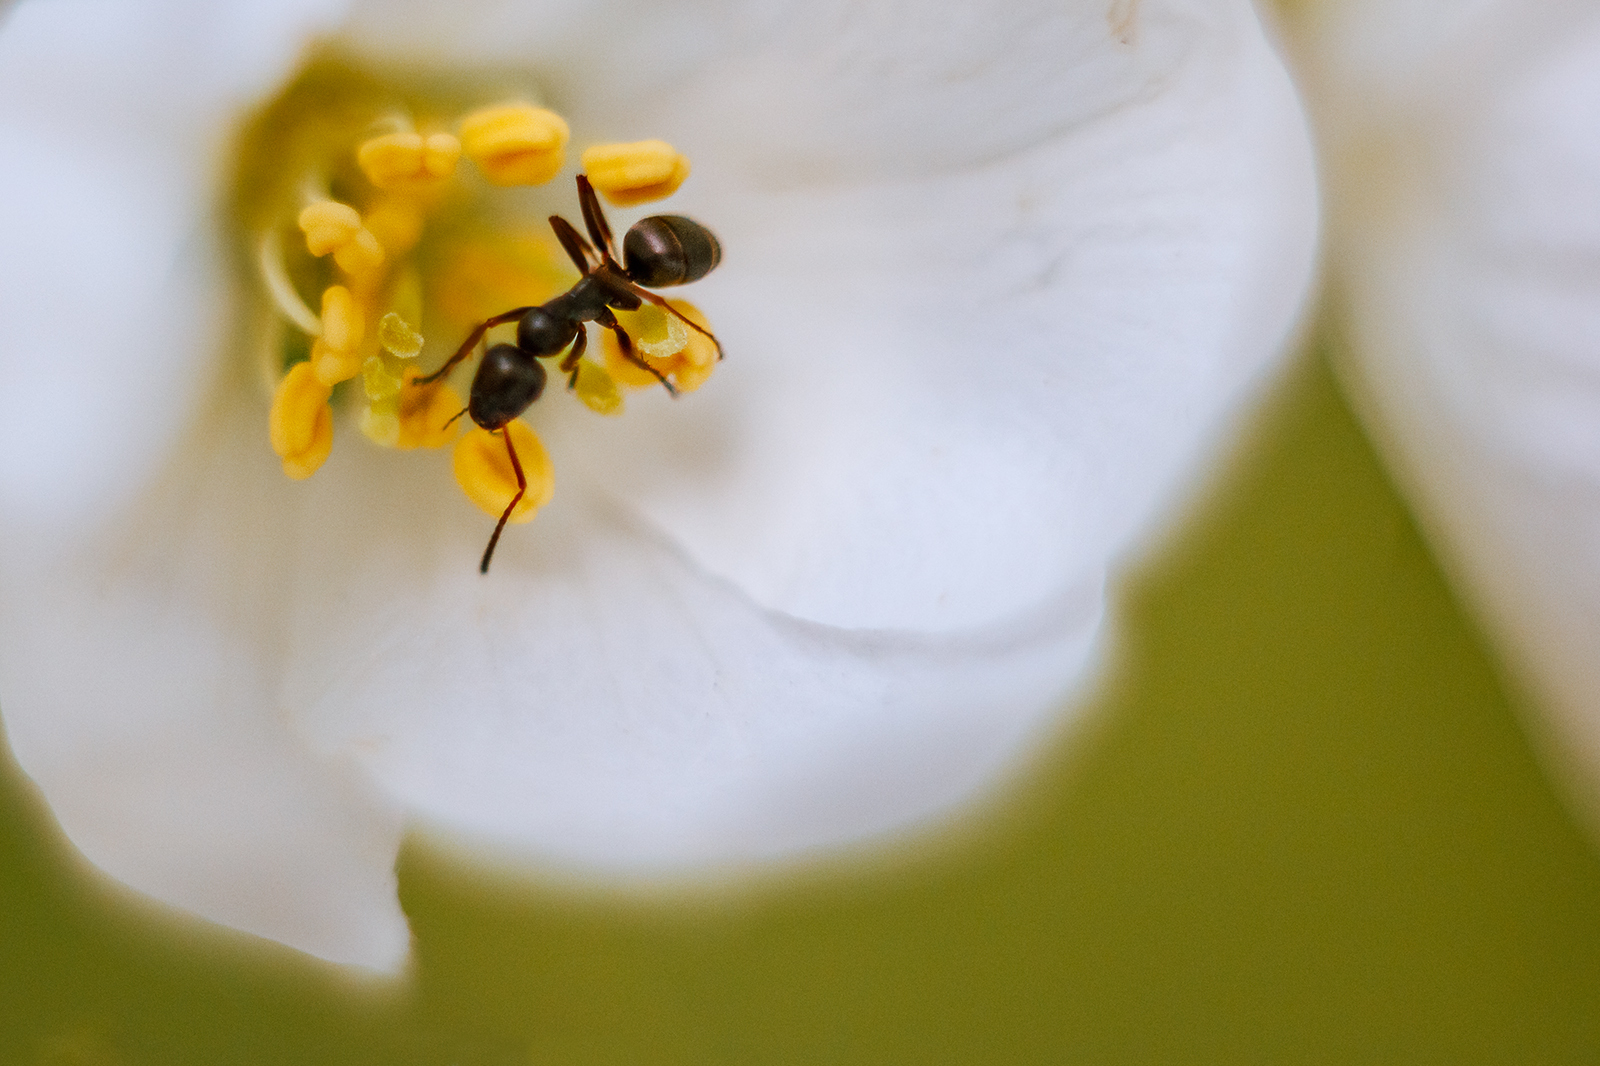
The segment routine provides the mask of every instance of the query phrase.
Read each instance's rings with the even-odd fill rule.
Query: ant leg
[[[489,328],[518,319],[533,307],[529,306],[517,308],[490,318],[475,328],[458,350],[441,368],[429,375],[415,379],[413,384],[420,386],[431,384],[441,378],[462,361],[483,338]]]
[[[559,241],[582,275],[587,276],[593,271],[591,256],[593,251],[588,244],[564,218],[558,215],[552,215],[547,219]]]
[[[678,390],[660,371],[637,355],[634,350],[631,339],[613,316],[612,321],[599,323],[615,334],[619,347],[624,358],[631,363],[648,371],[661,383],[668,393],[674,397],[678,397]]]
[[[605,262],[616,262],[616,257],[613,236],[596,194],[586,175],[580,173],[577,177],[580,203],[586,226],[595,245],[599,248]]]
[[[713,333],[691,320],[676,309],[664,298],[631,282],[627,282],[626,286],[629,291],[649,302],[664,309],[698,332],[710,339],[716,347],[718,360],[723,360],[723,348]]]
[[[579,363],[585,353],[587,344],[587,335],[586,328],[580,325],[579,330],[567,355],[563,357],[559,367],[561,371],[568,373],[568,390],[575,389],[578,376]]]
[[[505,442],[512,466],[516,476],[518,488],[516,492],[502,514],[488,543],[480,563],[480,573],[486,574],[489,568],[491,558],[510,515],[520,500],[524,496],[527,485],[525,477],[508,430],[503,427],[500,431]]]

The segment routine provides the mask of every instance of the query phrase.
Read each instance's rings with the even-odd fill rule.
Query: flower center
[[[548,361],[569,393],[599,415],[621,414],[624,388],[665,387],[676,395],[698,389],[721,355],[704,316],[687,301],[662,299],[650,289],[695,280],[717,264],[721,248],[707,230],[682,216],[653,216],[635,225],[618,251],[596,193],[615,206],[631,206],[667,197],[688,177],[689,162],[664,141],[594,145],[584,150],[576,198],[588,236],[558,218],[546,224],[519,221],[509,187],[546,185],[563,172],[569,135],[567,122],[529,97],[484,103],[462,93],[404,91],[334,55],[313,60],[248,126],[241,144],[237,202],[271,328],[263,330],[262,362],[273,385],[267,435],[289,478],[309,478],[330,455],[336,424],[353,422],[372,445],[402,449],[455,445],[454,467],[460,487],[474,504],[504,523],[528,521],[552,493],[551,464],[533,431],[517,419],[541,395]],[[489,341],[497,341],[473,377],[468,404],[448,382]],[[590,348],[586,332],[591,324],[602,329],[602,344]]]

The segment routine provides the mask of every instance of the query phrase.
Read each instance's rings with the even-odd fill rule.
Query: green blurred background
[[[9,761],[0,777],[0,1064],[227,1064],[1292,1063],[1587,1063],[1600,1061],[1600,864],[1534,762],[1506,690],[1319,360],[1293,369],[1275,390],[1251,445],[1175,540],[1131,578],[1121,596],[1125,650],[1084,720],[987,811],[905,846],[828,870],[787,873],[738,896],[651,904],[492,884],[412,843],[400,858],[401,895],[417,936],[416,980],[401,990],[353,989],[327,968],[270,944],[183,921],[101,882],[66,851],[44,806]]]

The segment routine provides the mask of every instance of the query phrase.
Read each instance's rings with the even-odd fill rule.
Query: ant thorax
[[[601,201],[628,208],[670,196],[689,174],[687,160],[663,140],[586,147],[576,179],[552,183],[547,213],[508,224],[507,189],[550,184],[567,171],[568,124],[534,102],[438,99],[385,84],[337,58],[314,60],[249,126],[241,148],[238,215],[244,222],[264,301],[258,348],[273,389],[268,435],[287,475],[298,480],[314,474],[330,455],[336,423],[354,423],[368,445],[402,450],[453,447],[455,478],[467,497],[499,521],[481,562],[485,570],[504,525],[529,520],[554,491],[550,459],[525,418],[552,402],[576,402],[601,415],[622,414],[628,390],[659,388],[677,398],[706,382],[722,354],[705,318],[692,304],[653,291],[700,279],[720,262],[721,246],[709,229],[681,215],[653,215],[634,222],[618,247]]]

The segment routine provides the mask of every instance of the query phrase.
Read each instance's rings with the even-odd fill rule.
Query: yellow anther
[[[277,387],[269,415],[269,437],[272,447],[281,460],[286,476],[298,480],[308,477],[320,467],[330,453],[332,441],[332,417],[328,401],[331,389],[316,379],[308,362],[301,362],[294,365]]]
[[[313,375],[320,384],[328,388],[353,377],[361,370],[363,359],[359,350],[340,350],[331,348],[320,338],[313,343],[308,364]]]
[[[526,492],[508,519],[513,523],[530,521],[538,508],[547,503],[553,494],[553,472],[546,452],[538,438],[524,422],[514,420],[494,434],[476,426],[457,443],[453,458],[453,469],[459,485],[471,501],[487,514],[498,519],[517,492],[516,478],[502,433],[509,433],[526,480]]]
[[[311,254],[319,257],[331,253],[340,267],[350,274],[364,274],[380,266],[385,257],[384,251],[374,235],[363,225],[360,215],[349,205],[330,200],[323,200],[309,205],[299,214],[298,223],[306,238],[307,247]]]
[[[402,389],[397,415],[398,431],[395,447],[406,449],[421,447],[438,448],[450,443],[458,431],[460,423],[452,420],[465,406],[454,390],[442,382],[426,386],[414,386],[414,382],[422,372],[413,366],[405,370],[405,385]]]
[[[447,133],[436,133],[426,137],[416,132],[398,132],[371,138],[360,145],[357,151],[357,163],[373,186],[385,190],[414,190],[427,188],[452,175],[461,153],[461,144],[457,138]]]
[[[322,340],[328,347],[338,351],[351,351],[359,347],[364,335],[365,323],[361,311],[349,289],[342,285],[333,285],[324,290],[322,301]]]
[[[321,316],[322,334],[313,343],[310,360],[311,368],[319,383],[330,387],[355,375],[361,367],[360,347],[365,335],[364,311],[349,289],[341,285],[333,285],[324,290]]]
[[[641,389],[659,384],[661,380],[644,367],[624,358],[615,341],[609,335],[602,338],[605,368],[619,384],[631,389]],[[642,361],[660,372],[663,377],[670,377],[672,370],[672,356],[664,359],[641,356]]]
[[[621,414],[624,406],[624,401],[615,379],[602,367],[586,358],[578,363],[578,374],[574,389],[577,396],[586,406],[597,413],[608,416]]]
[[[308,249],[312,255],[321,257],[335,251],[355,238],[363,227],[359,213],[348,205],[330,200],[322,200],[303,208],[298,218],[299,227],[305,234]]]
[[[503,186],[544,184],[562,169],[569,132],[566,122],[553,112],[522,103],[511,103],[474,111],[463,118],[460,125],[461,145],[490,182]]]
[[[707,334],[691,328],[688,333],[688,343],[679,354],[687,366],[710,368],[715,366],[719,358],[716,344]],[[690,301],[682,299],[673,299],[668,301],[671,306],[691,322],[705,330],[710,330],[709,319]]]
[[[708,363],[697,363],[686,360],[684,364],[675,369],[671,376],[675,386],[681,393],[694,392],[707,381],[716,367],[714,347],[712,361]]]
[[[461,153],[461,143],[455,135],[444,132],[437,132],[427,136],[424,145],[425,166],[429,174],[447,176],[452,173]]]
[[[635,313],[617,312],[618,316],[635,344],[635,352],[643,361],[669,379],[680,392],[695,392],[711,375],[717,363],[716,347],[706,335],[684,325],[678,318],[652,306],[648,306]],[[608,331],[601,335],[605,367],[620,384],[634,389],[659,384],[659,379],[648,370],[625,358],[613,335]],[[708,319],[693,305],[685,300],[670,300],[670,305],[691,321],[709,329]]]
[[[385,259],[384,249],[370,230],[362,228],[354,238],[337,249],[333,253],[335,261],[346,273],[358,276],[367,274],[381,266]]]
[[[681,185],[691,171],[689,161],[669,144],[658,139],[637,142],[599,145],[585,149],[581,157],[582,165],[592,185],[610,202],[619,206],[628,206],[655,201],[667,197]]]

